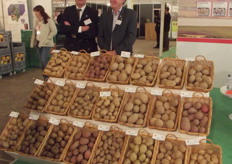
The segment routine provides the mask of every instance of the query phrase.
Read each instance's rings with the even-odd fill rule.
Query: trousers
[[[169,31],[164,31],[164,49],[167,50],[169,49],[169,35],[168,37]]]
[[[52,47],[37,47],[37,53],[39,57],[40,62],[42,71],[44,70],[49,60],[49,57],[50,51]],[[43,75],[44,79],[48,78],[47,76]]]

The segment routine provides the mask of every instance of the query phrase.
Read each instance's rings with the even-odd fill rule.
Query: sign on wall
[[[15,42],[21,42],[21,30],[25,30],[29,29],[28,9],[27,4],[27,0],[5,0],[4,2],[3,0],[4,16],[5,30],[7,31],[11,31],[12,33],[12,41]]]
[[[224,0],[220,1],[216,0],[180,0],[179,3],[179,20],[178,37],[183,38],[195,38],[202,39],[200,38],[221,39],[232,40],[232,32],[231,34],[232,23],[231,19],[232,9],[231,0]]]

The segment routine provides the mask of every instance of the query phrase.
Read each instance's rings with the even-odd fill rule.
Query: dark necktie
[[[78,21],[80,21],[80,13],[82,9],[77,9],[77,13]]]

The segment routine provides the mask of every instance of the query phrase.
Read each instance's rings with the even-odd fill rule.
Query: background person
[[[60,24],[62,20],[63,15],[63,11],[60,11],[60,13],[57,17],[57,23]]]
[[[34,22],[34,28],[32,34],[31,43],[31,47],[37,46],[37,51],[41,65],[42,71],[45,68],[49,60],[49,53],[50,51],[55,45],[53,38],[57,33],[56,25],[55,25],[54,21],[50,18],[41,5],[35,6],[33,10],[36,18]],[[44,78],[47,78],[45,75]]]
[[[108,51],[108,53],[112,54],[116,54],[120,55],[121,51],[125,51],[132,52],[132,47],[136,39],[137,27],[137,25],[136,12],[123,6],[125,2],[125,0],[110,0],[111,9],[105,12],[101,15],[99,24],[98,43],[100,48]]]
[[[66,35],[64,46],[68,51],[78,51],[82,49],[87,50],[85,51],[90,52],[97,51],[97,46],[95,38],[97,36],[98,26],[98,14],[96,10],[86,6],[86,0],[75,0],[77,4],[66,8],[65,9],[63,17],[62,22],[60,25],[61,30],[62,34]]]
[[[159,41],[160,43],[160,12],[158,12],[157,11],[156,16],[154,21],[156,25],[155,27],[156,35],[156,39],[157,43],[155,47],[153,48],[159,48],[160,44]]]
[[[170,28],[171,16],[169,12],[169,7],[166,7],[165,10],[164,25],[164,51],[168,51],[169,49],[169,34]]]

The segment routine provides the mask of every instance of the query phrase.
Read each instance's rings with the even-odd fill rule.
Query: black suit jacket
[[[98,40],[99,47],[102,49],[109,50],[107,51],[114,50],[115,50],[117,54],[121,55],[121,51],[125,51],[132,52],[132,47],[136,39],[137,27],[137,25],[136,12],[132,10],[125,7],[123,7],[118,18],[118,20],[122,20],[121,25],[118,24],[117,23],[112,33],[113,17],[112,10],[103,13],[101,16],[99,25]],[[111,48],[111,37],[112,39],[112,49]]]
[[[79,51],[80,49],[84,49],[88,52],[98,51],[97,50],[97,45],[95,39],[97,35],[98,27],[98,12],[95,10],[87,6],[86,7],[83,13],[80,21],[78,21],[77,11],[75,5],[72,6],[68,7],[67,7],[64,12],[62,19],[62,22],[60,26],[61,30],[62,33],[66,35],[66,38],[64,46],[68,51]],[[85,26],[85,25],[84,21],[90,19],[92,23],[88,25],[90,28],[87,32],[78,33],[78,30],[80,26]],[[71,26],[64,25],[64,21],[68,21],[71,25]]]

